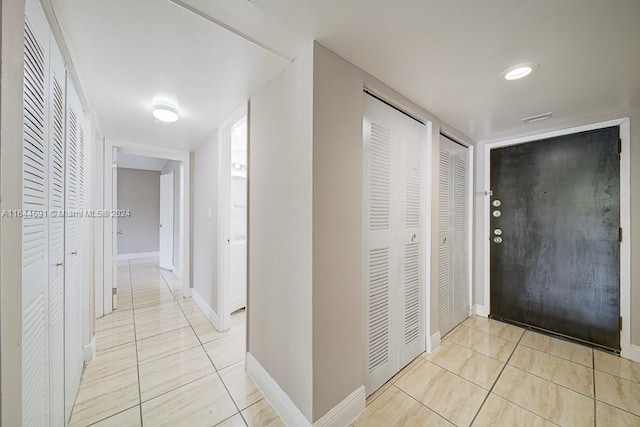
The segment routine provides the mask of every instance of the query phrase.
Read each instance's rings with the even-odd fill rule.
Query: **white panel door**
[[[439,179],[438,234],[439,241],[438,250],[438,294],[439,326],[440,332],[443,336],[468,317],[470,313],[468,257],[469,243],[468,239],[469,233],[468,227],[469,215],[469,168],[468,149],[441,135],[440,142],[439,167]]]
[[[50,363],[50,426],[65,426],[64,390],[64,310],[64,266],[65,222],[63,213],[65,206],[65,133],[66,74],[64,64],[59,50],[52,35],[50,35],[50,97],[49,168],[49,217],[48,221],[49,233],[49,299]]]
[[[78,389],[83,366],[82,337],[82,291],[80,278],[81,264],[80,257],[81,235],[81,223],[80,216],[82,186],[80,182],[82,175],[79,165],[81,161],[81,147],[84,134],[83,127],[85,122],[83,111],[71,80],[67,79],[67,117],[66,148],[65,229],[65,378],[65,416],[68,421]]]
[[[23,192],[22,215],[22,404],[23,426],[49,426],[49,382],[50,378],[49,341],[48,221],[45,214],[48,207],[48,162],[49,106],[50,102],[49,87],[49,27],[43,11],[36,0],[28,0],[26,6],[24,51],[23,124],[23,173],[22,184]]]
[[[174,207],[174,171],[169,173],[160,175],[160,213],[159,236],[159,264],[160,268],[171,270],[173,265],[173,255]]]
[[[424,295],[423,188],[426,127],[373,97],[364,95],[363,169],[364,173],[363,204],[363,266],[365,307],[366,361],[364,381],[367,394],[371,394],[425,349],[424,312]]]

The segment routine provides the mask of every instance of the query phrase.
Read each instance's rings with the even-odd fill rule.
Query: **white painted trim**
[[[486,306],[479,304],[477,304],[473,306],[473,313],[477,316],[488,318],[489,313],[487,309]]]
[[[485,166],[484,175],[484,187],[486,191],[490,190],[490,153],[491,149],[504,147],[598,129],[615,126],[620,126],[620,137],[622,141],[622,148],[620,168],[620,220],[623,231],[623,240],[620,246],[620,314],[622,318],[623,326],[621,333],[621,356],[627,358],[637,357],[631,343],[631,249],[630,234],[631,214],[630,201],[631,197],[630,176],[630,119],[626,117],[612,120],[537,134],[492,142],[485,144],[484,157]],[[490,289],[489,258],[490,249],[489,244],[490,228],[489,203],[484,203],[483,215],[485,236],[484,251],[484,305],[488,315],[490,312]]]
[[[148,252],[136,253],[122,254],[118,254],[118,260],[127,260],[144,258],[155,257],[159,257],[159,252],[157,251],[155,252]]]
[[[96,336],[94,335],[91,339],[89,343],[83,346],[83,354],[84,362],[87,363],[91,362],[95,359],[97,348]]]
[[[190,291],[191,297],[196,304],[202,311],[204,314],[210,321],[217,330],[220,331],[220,323],[218,315],[214,311],[207,303],[197,291],[194,287]]]
[[[172,265],[171,270],[176,277],[177,279],[182,280],[182,273],[179,268],[174,265]]]
[[[231,115],[224,123],[219,126],[218,141],[218,185],[217,224],[218,235],[217,266],[217,297],[218,305],[217,309],[219,313],[221,331],[227,331],[231,326],[231,313],[229,301],[230,295],[230,277],[228,273],[230,266],[230,212],[228,208],[231,203],[230,199],[231,173],[231,133],[238,122],[244,118],[248,120],[248,105],[244,104]]]
[[[640,362],[640,346],[634,345],[636,344],[631,344],[627,356],[621,356],[627,358],[635,362]]]
[[[287,426],[304,427],[310,427],[311,423],[309,421],[290,398],[282,389],[279,385],[269,374],[254,357],[251,353],[246,353],[246,371],[252,378],[258,387],[283,421]]]
[[[366,394],[364,385],[361,385],[344,399],[313,424],[314,427],[341,427],[349,425],[365,410],[366,404]]]
[[[432,335],[427,337],[427,353],[433,353],[438,350],[441,344],[441,336],[439,330]]]

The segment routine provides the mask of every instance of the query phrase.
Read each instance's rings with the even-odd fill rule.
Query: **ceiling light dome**
[[[152,113],[156,120],[163,123],[174,123],[178,121],[180,117],[176,108],[172,106],[168,105],[155,105],[153,109]]]
[[[507,80],[515,80],[523,78],[529,75],[534,72],[539,68],[538,64],[532,63],[527,63],[523,64],[518,64],[507,69],[501,75]]]

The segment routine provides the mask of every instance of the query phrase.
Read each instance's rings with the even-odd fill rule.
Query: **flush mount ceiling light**
[[[537,115],[524,118],[520,119],[525,123],[533,123],[551,118],[553,113],[549,112],[547,113],[539,114]]]
[[[152,113],[156,120],[163,123],[174,123],[178,121],[180,117],[176,108],[170,105],[158,104],[153,107]]]
[[[523,64],[518,64],[511,67],[504,71],[501,75],[504,79],[509,80],[515,80],[523,78],[538,70],[539,65],[535,63],[527,63]]]

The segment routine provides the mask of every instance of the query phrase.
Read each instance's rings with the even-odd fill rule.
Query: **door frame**
[[[217,287],[217,309],[218,326],[220,331],[225,331],[231,328],[231,317],[228,309],[230,296],[231,278],[229,274],[231,257],[230,252],[230,211],[227,207],[231,204],[230,188],[231,184],[231,133],[238,122],[244,119],[247,123],[247,187],[249,178],[249,163],[248,159],[249,143],[249,135],[248,128],[249,120],[247,103],[234,112],[219,128],[218,141],[218,177],[217,200]],[[247,234],[247,252],[248,250],[248,232]],[[248,214],[248,202],[247,204],[247,216]]]
[[[160,208],[159,253],[159,266],[164,269],[171,270],[174,268],[173,255],[175,242],[173,240],[175,227],[174,226],[175,222],[174,213],[175,208],[174,204],[175,196],[174,192],[175,174],[175,170],[170,171],[172,172],[160,175]],[[163,225],[163,212],[165,209],[162,202],[167,199],[167,196],[170,203],[170,210],[164,213],[167,217],[171,225],[171,232],[166,245],[163,249],[163,241],[162,237],[163,231],[166,235],[165,225]],[[166,256],[166,250],[171,252],[167,255],[171,260],[168,265],[166,264],[162,265],[163,252]],[[163,184],[163,176],[165,181],[169,180],[170,176],[170,186],[165,187]],[[169,194],[164,194],[166,192]]]
[[[180,241],[179,247],[182,253],[182,260],[183,270],[182,274],[184,297],[191,297],[191,274],[190,267],[191,245],[184,243],[191,240],[186,240],[191,234],[191,215],[190,211],[191,203],[191,155],[190,150],[179,150],[138,143],[105,139],[103,151],[98,153],[98,163],[103,165],[103,182],[104,188],[102,202],[102,206],[96,206],[104,212],[109,214],[114,207],[112,199],[113,192],[112,177],[112,169],[114,165],[112,154],[114,147],[119,152],[176,161],[180,162],[183,179],[181,183],[181,207]],[[113,308],[110,296],[117,282],[110,267],[113,263],[112,246],[113,221],[105,220],[103,224],[103,238],[101,243],[96,242],[96,257],[103,259],[103,282],[96,281],[96,296],[100,293],[105,296],[103,300],[104,308],[102,315],[110,314]]]
[[[484,230],[483,239],[483,262],[484,272],[483,283],[484,305],[476,305],[476,314],[486,318],[490,313],[490,244],[489,240],[490,232],[490,206],[486,201],[490,194],[490,154],[493,149],[533,142],[560,136],[572,134],[614,126],[620,126],[620,137],[622,141],[622,149],[620,161],[620,223],[623,230],[623,237],[620,247],[620,314],[622,318],[622,329],[620,337],[621,351],[621,356],[630,359],[640,362],[640,348],[631,346],[631,288],[630,227],[631,214],[630,207],[630,118],[617,119],[545,132],[537,134],[486,143],[484,147],[484,164],[483,179],[485,192],[484,197],[485,202],[480,213],[483,219]]]

